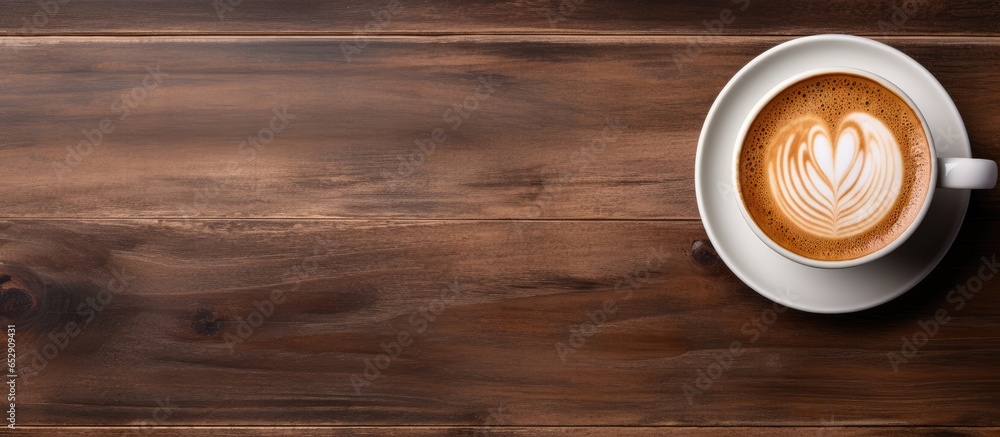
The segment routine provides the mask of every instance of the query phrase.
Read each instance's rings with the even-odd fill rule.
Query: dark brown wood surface
[[[337,48],[344,38],[52,38],[13,42],[0,50],[0,116],[9,121],[0,154],[8,169],[3,216],[25,218],[135,218],[218,217],[505,219],[546,218],[601,219],[698,219],[692,176],[698,135],[709,106],[730,77],[755,55],[789,38],[721,37],[703,45],[701,54],[678,67],[670,58],[689,44],[677,37],[613,37],[465,36],[441,38],[378,38],[347,63]],[[925,64],[946,86],[966,121],[977,156],[1000,159],[1000,111],[990,110],[1000,87],[991,72],[1000,70],[1000,40],[990,38],[884,39]],[[998,218],[1000,194],[992,191],[976,193],[970,216]],[[288,113],[287,127],[254,145],[246,141],[270,126],[275,108]],[[155,66],[162,82],[147,91],[141,86]],[[430,141],[435,128],[448,136],[430,148],[415,143]],[[475,110],[461,114],[453,109],[470,98]],[[112,132],[95,134],[104,119],[112,120]]]
[[[214,1],[141,2],[55,1],[58,5],[17,0],[0,5],[0,10],[0,144],[4,196],[0,216],[0,322],[17,326],[17,432],[33,435],[174,434],[627,435],[942,435],[993,435],[1000,431],[1000,284],[989,280],[958,308],[957,289],[988,270],[1000,247],[1000,197],[995,190],[976,192],[959,239],[940,266],[913,290],[886,305],[856,314],[832,316],[784,310],[747,288],[717,257],[698,218],[693,179],[696,142],[709,106],[730,77],[757,54],[797,35],[830,32],[870,35],[915,57],[941,81],[964,116],[976,156],[1000,159],[998,3],[994,2],[897,2],[759,2],[660,2],[504,2],[406,2],[370,35],[355,36],[387,2],[244,1],[219,15]],[[951,317],[911,356],[907,342],[940,311]],[[736,17],[716,33],[704,26],[728,7]],[[24,33],[17,28],[40,11],[49,21]],[[744,347],[738,355],[726,355],[735,340]]]
[[[167,424],[485,425],[497,408],[504,423],[515,425],[790,425],[991,425],[1000,408],[995,395],[1000,388],[989,365],[998,347],[994,308],[1000,304],[1000,293],[980,292],[914,359],[895,372],[887,355],[939,308],[951,308],[944,293],[980,266],[979,254],[993,252],[1000,242],[991,221],[969,221],[951,257],[922,285],[894,302],[857,315],[829,316],[785,310],[762,329],[752,324],[775,306],[743,286],[703,244],[704,232],[695,221],[622,222],[392,221],[279,221],[179,220],[47,221],[20,220],[1,223],[3,258],[19,260],[4,272],[22,282],[7,295],[24,303],[7,311],[19,327],[23,348],[43,354],[22,361],[21,419],[30,424],[95,425],[130,424],[156,416],[160,400],[170,407]],[[689,398],[684,392],[736,339],[748,347],[707,391]],[[359,391],[351,381],[402,332],[410,333],[409,345]],[[570,332],[611,300],[616,307],[596,333],[578,338]],[[45,356],[49,344],[61,347]]]
[[[986,427],[861,427],[843,426],[821,427],[713,427],[709,428],[677,427],[519,427],[512,426],[496,427],[466,427],[423,426],[419,427],[393,427],[390,435],[409,436],[467,436],[472,435],[495,436],[583,436],[626,435],[642,437],[668,435],[687,437],[753,437],[779,435],[834,437],[850,437],[875,435],[893,437],[957,435],[962,436],[993,436],[1000,432],[1000,428]],[[253,433],[281,436],[373,435],[378,436],[387,435],[387,429],[383,427],[345,426],[341,427],[284,427],[272,428],[250,427],[186,427],[152,428],[143,431],[143,435],[160,436],[186,435],[203,436],[242,436]],[[82,428],[47,427],[43,428],[30,428],[22,433],[26,435],[51,435],[57,432],[61,435],[78,436],[101,436],[111,434],[123,434],[123,429],[115,427],[86,427]]]
[[[657,34],[703,36],[728,35],[795,35],[825,33],[844,33],[870,35],[994,35],[1000,32],[1000,24],[994,18],[1000,14],[1000,5],[991,0],[936,1],[926,0],[841,0],[813,1],[717,0],[701,1],[677,0],[653,1],[607,0],[441,0],[432,2],[405,0],[149,0],[138,3],[126,0],[28,0],[6,0],[0,18],[0,32],[11,35],[196,34],[363,34],[444,35],[453,34]],[[375,19],[373,15],[391,9],[390,18],[382,14],[377,26],[365,27]],[[714,21],[725,21],[721,30]]]

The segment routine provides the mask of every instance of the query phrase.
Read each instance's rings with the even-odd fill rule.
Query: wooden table
[[[692,179],[698,133],[714,97],[734,73],[760,52],[796,36],[828,32],[866,35],[900,49],[927,67],[951,94],[966,121],[976,157],[1000,159],[1000,5],[994,1],[843,1],[801,2],[745,0],[634,2],[605,0],[433,1],[152,0],[143,2],[76,0],[7,0],[0,8],[0,156],[3,196],[0,236],[0,317],[16,331],[16,434],[225,434],[577,435],[898,435],[925,434],[996,435],[1000,428],[1000,285],[988,270],[1000,246],[998,190],[975,192],[960,238],[940,266],[915,289],[886,305],[857,314],[833,316],[782,310],[741,283],[719,260],[699,220]],[[958,287],[982,288],[961,298]],[[948,322],[930,323],[943,310]]]

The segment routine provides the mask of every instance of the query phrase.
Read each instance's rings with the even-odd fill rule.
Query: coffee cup
[[[836,67],[812,70],[790,77],[767,93],[754,107],[739,132],[733,158],[734,185],[739,209],[749,227],[770,249],[795,262],[817,268],[847,268],[871,262],[897,249],[914,233],[927,213],[936,189],[991,189],[997,184],[997,164],[991,160],[967,158],[938,158],[930,127],[911,98],[893,83],[873,73],[856,68]]]

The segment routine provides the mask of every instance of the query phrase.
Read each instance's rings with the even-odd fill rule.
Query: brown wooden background
[[[173,0],[169,1],[9,0],[0,5],[0,206],[0,322],[17,325],[17,434],[215,434],[604,435],[737,435],[1000,434],[1000,281],[990,282],[958,311],[945,295],[971,278],[1000,247],[998,191],[976,192],[959,240],[937,270],[904,297],[872,310],[840,317],[783,311],[756,337],[753,326],[774,307],[731,274],[713,252],[698,217],[692,180],[698,133],[714,97],[736,71],[762,51],[796,36],[830,32],[866,35],[894,46],[924,64],[949,91],[966,121],[975,156],[1000,159],[1000,3],[993,1],[600,1],[401,1],[389,20],[358,35],[390,1]],[[895,372],[888,357],[941,308],[953,318]],[[350,382],[403,331],[411,342],[359,393]],[[699,397],[684,394],[735,340],[745,349]],[[602,326],[582,337],[571,332],[610,300],[616,307]],[[444,112],[470,99],[476,108],[455,129]],[[414,151],[437,127],[449,135],[429,156]],[[270,126],[282,128],[256,145],[240,143]],[[108,131],[94,145],[86,141],[106,118]],[[614,289],[623,282],[636,288],[628,298]],[[722,17],[731,22],[709,30],[704,23]],[[295,117],[274,125],[275,109]],[[343,43],[359,48],[346,63]],[[446,303],[440,291],[459,284]],[[573,350],[561,360],[557,342]]]

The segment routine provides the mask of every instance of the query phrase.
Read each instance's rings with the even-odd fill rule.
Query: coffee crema
[[[737,191],[751,218],[769,238],[793,253],[812,259],[827,261],[852,260],[875,252],[894,242],[919,215],[929,188],[932,165],[929,143],[919,117],[906,101],[891,90],[866,77],[844,73],[834,73],[810,77],[789,86],[767,102],[751,123],[742,144],[737,171]]]

